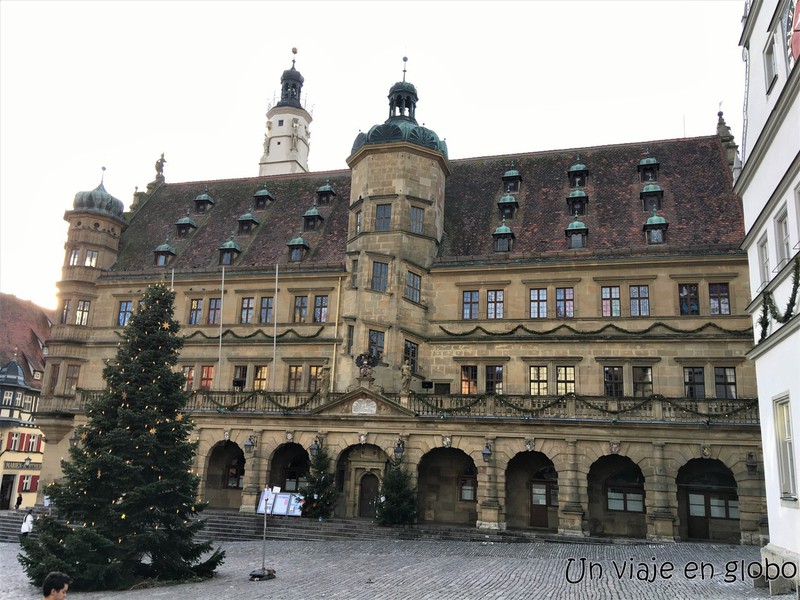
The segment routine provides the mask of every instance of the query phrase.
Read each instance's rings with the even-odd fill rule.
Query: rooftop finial
[[[298,51],[296,47],[293,47],[292,50],[293,57],[292,62],[292,68],[296,67],[295,66],[295,61],[296,59],[294,58],[296,55]]]
[[[106,170],[106,168],[107,167],[103,166],[101,168],[102,171],[101,176],[101,185],[103,184],[104,180],[104,174]]]
[[[404,64],[403,69],[403,82],[407,81],[406,80],[406,64],[408,60],[408,56],[404,56],[402,60],[403,60]]]

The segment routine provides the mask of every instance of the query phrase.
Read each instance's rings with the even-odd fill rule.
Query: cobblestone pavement
[[[84,600],[168,600],[182,598],[230,599],[237,598],[274,598],[280,600],[338,599],[343,600],[494,600],[531,599],[564,600],[579,599],[650,600],[770,598],[766,588],[755,588],[746,572],[748,563],[759,560],[759,549],[754,547],[686,543],[633,545],[547,543],[513,544],[407,541],[290,542],[266,541],[267,567],[277,570],[277,579],[250,583],[247,575],[261,564],[262,542],[226,543],[227,559],[214,579],[200,583],[118,592],[71,593],[69,597]],[[40,600],[41,596],[27,581],[17,559],[19,545],[0,542],[0,600]],[[789,594],[771,598],[785,600],[795,597]],[[650,581],[639,581],[638,575]]]

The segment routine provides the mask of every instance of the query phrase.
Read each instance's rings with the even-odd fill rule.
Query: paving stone
[[[169,600],[181,598],[240,598],[263,597],[297,600],[335,599],[340,600],[527,600],[541,598],[552,600],[645,600],[770,598],[767,589],[754,587],[747,575],[742,581],[739,567],[760,559],[757,547],[686,543],[666,544],[484,543],[389,540],[373,541],[266,541],[267,567],[277,570],[277,579],[250,583],[248,573],[261,566],[262,542],[226,542],[227,558],[214,579],[200,583],[118,592],[74,593],[81,600]],[[0,600],[40,600],[41,596],[28,582],[16,558],[20,547],[15,543],[1,543],[0,548]],[[636,576],[641,564],[645,565],[640,576],[656,577],[654,581],[639,581]],[[771,597],[777,600],[794,599],[794,594]],[[736,572],[725,572],[727,564],[737,567]],[[698,563],[697,572],[691,572],[692,563]],[[700,563],[704,564],[701,578]]]

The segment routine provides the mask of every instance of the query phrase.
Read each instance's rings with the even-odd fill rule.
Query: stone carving
[[[354,401],[351,408],[351,414],[377,414],[377,404],[373,400],[366,398],[362,398]]]
[[[452,440],[451,436],[447,435],[448,436],[442,436],[442,446],[446,448],[450,448],[452,444]]]
[[[614,454],[619,454],[621,445],[619,441],[611,441],[613,442],[609,442],[609,448],[611,453]]]
[[[412,377],[412,367],[407,359],[401,367],[401,392],[404,396],[409,394]]]

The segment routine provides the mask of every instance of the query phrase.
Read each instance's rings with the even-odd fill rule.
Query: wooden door
[[[706,494],[699,491],[689,491],[687,495],[688,499],[688,516],[687,520],[688,530],[688,538],[692,539],[705,540],[709,539],[709,516],[707,508],[707,501]]]
[[[367,473],[362,478],[360,483],[359,506],[359,517],[371,518],[375,518],[376,512],[376,505],[379,489],[379,481],[377,476],[372,473]]]

